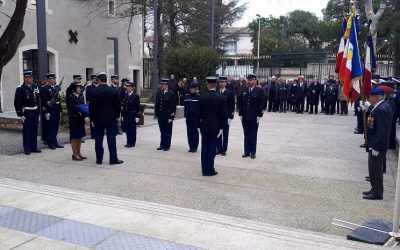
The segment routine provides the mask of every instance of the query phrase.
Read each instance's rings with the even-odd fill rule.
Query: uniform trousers
[[[110,157],[110,162],[116,162],[118,159],[117,155],[116,138],[117,129],[115,123],[107,125],[99,124],[94,124],[95,130],[95,144],[96,158],[97,162],[102,162],[104,153],[103,143],[104,135],[105,133],[107,137],[107,141]]]
[[[167,120],[162,119],[158,119],[159,128],[161,136],[160,137],[160,147],[164,149],[169,149],[171,145],[172,131],[173,126],[173,122],[168,122],[168,118]]]
[[[244,134],[244,153],[247,154],[255,155],[256,154],[257,140],[258,124],[256,119],[248,120],[242,119],[242,123]]]
[[[130,145],[135,146],[136,142],[137,132],[137,126],[135,118],[125,118],[123,119],[122,128],[123,130],[126,134],[127,141],[127,145]]]
[[[34,150],[38,149],[37,148],[37,140],[38,128],[39,116],[34,114],[28,114],[30,115],[25,115],[25,120],[23,124],[23,146],[25,151]]]
[[[206,133],[205,131],[201,131],[202,138],[201,153],[201,157],[202,173],[205,174],[211,174],[215,173],[214,164],[214,160],[216,155],[217,139],[217,133]]]
[[[188,143],[190,151],[191,150],[198,150],[199,138],[198,125],[197,127],[198,122],[198,118],[196,117],[186,117],[187,133]]]
[[[228,147],[229,131],[230,126],[227,124],[226,124],[223,129],[222,135],[221,136],[217,138],[217,153],[226,152]]]
[[[48,125],[49,127],[48,140],[48,144],[51,145],[58,145],[57,136],[59,128],[60,120],[60,113],[51,113]]]
[[[387,152],[379,152],[379,156],[374,156],[373,157],[372,152],[371,150],[368,154],[368,167],[369,171],[370,181],[372,187],[371,192],[375,195],[379,197],[383,197],[383,190],[384,192],[383,183],[383,164],[384,154]]]

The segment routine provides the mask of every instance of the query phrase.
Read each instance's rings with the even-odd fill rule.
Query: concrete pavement
[[[214,177],[201,177],[200,152],[193,154],[187,152],[186,132],[184,120],[175,120],[171,152],[156,152],[159,141],[158,126],[146,126],[138,130],[138,140],[136,148],[130,149],[124,148],[125,136],[118,136],[119,157],[126,163],[116,166],[103,165],[100,167],[95,164],[94,141],[88,140],[83,146],[83,153],[90,159],[83,162],[72,162],[69,148],[53,151],[46,150],[44,154],[32,155],[0,156],[0,176],[13,179],[77,190],[173,206],[238,218],[290,228],[338,235],[344,237],[348,231],[331,226],[330,221],[334,218],[360,223],[369,218],[376,218],[391,220],[394,196],[394,178],[397,170],[396,155],[391,151],[389,155],[389,168],[385,178],[385,192],[383,201],[366,201],[362,199],[362,191],[369,190],[369,184],[363,180],[367,173],[367,154],[359,146],[362,142],[362,136],[353,134],[356,117],[350,116],[345,117],[318,115],[305,115],[267,113],[261,122],[260,126],[257,159],[242,159],[243,143],[243,133],[238,117],[232,122],[228,155],[225,157],[217,156],[216,167],[220,174]],[[109,162],[106,154],[104,162]]]

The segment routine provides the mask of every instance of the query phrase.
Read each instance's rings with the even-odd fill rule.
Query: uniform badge
[[[375,128],[374,127],[374,117],[370,116],[369,116],[367,120],[367,127],[371,129]]]

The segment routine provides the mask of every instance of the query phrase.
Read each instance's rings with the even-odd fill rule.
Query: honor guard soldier
[[[214,165],[214,161],[216,154],[217,138],[222,135],[222,131],[226,124],[227,120],[226,113],[227,115],[225,97],[221,95],[216,91],[217,79],[216,77],[206,77],[207,85],[207,92],[200,97],[199,102],[200,107],[199,118],[200,131],[202,137],[201,154],[202,176],[213,176],[219,174],[215,170]]]
[[[139,95],[135,93],[135,85],[131,82],[125,82],[126,92],[123,101],[122,110],[123,130],[125,131],[127,139],[127,143],[124,147],[130,148],[135,147],[136,141],[137,124],[139,123],[139,119],[141,115],[140,99]]]
[[[57,148],[64,148],[64,146],[59,145],[57,139],[58,131],[60,123],[60,118],[62,110],[61,102],[60,97],[60,87],[56,85],[56,75],[53,73],[47,73],[46,77],[49,84],[44,87],[41,93],[42,106],[42,110],[45,114],[45,118],[44,122],[47,122],[48,130],[49,130],[47,143],[49,148],[53,150]]]
[[[107,77],[106,73],[102,72],[97,75],[99,86],[93,89],[89,107],[89,114],[95,133],[96,164],[102,165],[104,152],[103,143],[104,136],[106,133],[110,159],[110,165],[120,164],[124,162],[117,158],[116,135],[117,130],[116,125],[116,119],[120,117],[121,105],[117,90],[107,85]]]
[[[188,92],[185,96],[184,101],[184,114],[186,119],[187,131],[187,135],[189,148],[189,152],[193,153],[197,152],[199,141],[199,134],[198,130],[199,124],[198,125],[199,119],[199,100],[200,96],[198,92],[198,84],[193,82],[189,84]]]
[[[37,147],[37,136],[38,132],[39,112],[39,89],[37,85],[33,83],[33,76],[32,71],[26,71],[23,73],[24,79],[24,83],[21,84],[16,90],[14,102],[14,106],[18,117],[20,117],[23,124],[23,146],[25,154],[28,155],[31,153],[42,153]]]
[[[371,200],[381,200],[383,197],[383,163],[384,155],[388,148],[393,111],[389,103],[384,101],[384,90],[377,88],[371,89],[369,101],[373,107],[369,113],[367,121],[367,137],[368,165],[371,186],[372,186],[371,190],[363,193],[363,198]]]
[[[168,88],[168,79],[161,79],[160,82],[159,89],[156,96],[155,115],[157,117],[160,131],[161,135],[160,146],[156,149],[166,151],[170,150],[172,134],[173,121],[175,117],[176,107],[176,96],[174,92]]]
[[[226,88],[227,84],[227,77],[223,76],[219,78],[219,93],[225,97],[226,105],[226,111],[227,111],[226,115],[227,119],[223,128],[223,131],[222,136],[218,137],[217,146],[217,154],[220,154],[225,157],[228,146],[229,129],[231,121],[233,120],[235,111],[235,100],[233,91],[230,90]]]
[[[91,97],[92,93],[95,88],[97,88],[98,84],[97,75],[91,75],[91,85],[87,86],[86,91],[86,103],[90,105]],[[94,129],[92,125],[92,122],[90,122],[90,128],[91,138],[93,139],[95,138]]]
[[[45,112],[41,112],[40,116],[41,126],[42,135],[41,136],[43,143],[43,144],[48,145],[49,126],[49,123],[47,119],[46,118],[46,114]],[[39,87],[40,94],[41,94],[47,91],[47,86],[48,88],[49,83],[46,78],[42,81],[42,85],[40,86]],[[40,106],[42,111],[43,111],[43,100],[41,100],[41,102]]]
[[[264,104],[265,98],[264,99],[263,89],[255,87],[257,80],[257,76],[253,74],[247,75],[248,83],[248,88],[244,92],[242,98],[238,100],[238,104],[239,116],[241,117],[244,134],[244,153],[242,156],[243,158],[251,156],[252,160],[256,158],[257,135],[259,124],[259,122],[263,115]]]

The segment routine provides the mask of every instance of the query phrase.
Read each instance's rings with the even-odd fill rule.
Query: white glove
[[[232,119],[228,119],[227,123],[228,125],[228,127],[231,123]]]
[[[223,130],[224,129],[221,129],[218,134],[217,136],[218,138],[222,136]]]
[[[357,110],[359,113],[361,111],[361,107],[358,107]]]
[[[197,128],[198,132],[201,133],[201,132],[200,128]]]
[[[25,117],[23,116],[21,116],[21,120],[23,124],[25,121]]]
[[[240,120],[242,120],[242,116],[238,116],[240,117]]]
[[[261,118],[262,117],[257,117],[257,123],[259,123]]]
[[[50,114],[49,113],[45,113],[45,119],[48,121],[50,118]]]
[[[138,123],[139,123],[139,118],[135,118],[135,122]]]
[[[371,150],[371,154],[375,157],[379,156],[379,152],[372,149]]]
[[[94,128],[95,126],[94,127],[94,122],[91,122],[92,127]]]
[[[168,123],[171,123],[173,120],[172,119],[168,119]]]

